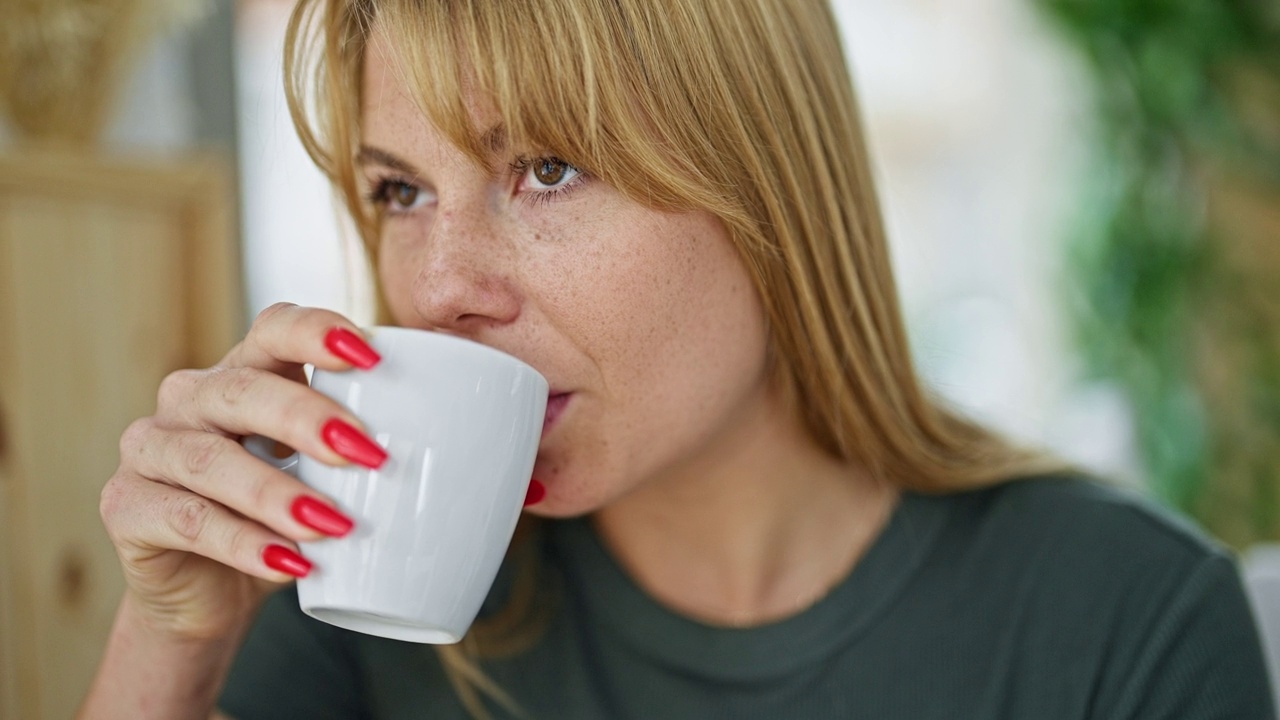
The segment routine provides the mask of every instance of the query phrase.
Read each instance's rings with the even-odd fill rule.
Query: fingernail
[[[303,495],[297,498],[291,505],[291,514],[300,523],[326,535],[334,537],[341,537],[350,532],[354,525],[353,521],[337,510],[312,497]]]
[[[345,328],[335,327],[328,332],[324,339],[324,344],[333,354],[359,368],[367,370],[375,366],[381,359],[380,355],[357,334]]]
[[[280,545],[271,544],[265,548],[262,555],[264,563],[269,567],[297,578],[306,577],[312,568],[312,563],[290,549]]]
[[[528,488],[524,502],[525,507],[541,502],[545,496],[546,492],[545,487],[538,479],[531,479]]]
[[[337,418],[333,418],[321,428],[320,435],[328,446],[335,452],[354,463],[358,463],[374,470],[380,468],[387,459],[387,452],[357,429]]]

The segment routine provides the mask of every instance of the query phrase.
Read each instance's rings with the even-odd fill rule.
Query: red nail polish
[[[546,493],[545,486],[538,479],[531,479],[528,488],[524,502],[525,507],[536,504],[540,502],[544,499]]]
[[[293,551],[281,545],[272,544],[265,548],[262,555],[264,563],[271,568],[298,578],[306,577],[312,568],[312,563]]]
[[[291,505],[291,514],[298,522],[326,535],[334,537],[340,537],[346,535],[354,526],[354,522],[340,512],[324,503],[312,497],[303,495],[297,498]]]
[[[336,327],[329,331],[324,338],[324,344],[333,354],[359,368],[367,370],[376,365],[381,359],[380,355],[359,336],[346,328]]]
[[[326,422],[322,429],[322,437],[328,446],[344,458],[372,469],[378,469],[387,459],[387,452],[354,427],[338,418],[333,418]]]

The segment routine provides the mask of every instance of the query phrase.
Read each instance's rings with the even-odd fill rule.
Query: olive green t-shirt
[[[846,579],[815,605],[790,619],[747,629],[714,627],[682,617],[646,596],[614,561],[584,520],[547,522],[535,539],[557,590],[551,623],[537,644],[517,656],[485,663],[484,669],[534,719],[582,718],[683,720],[807,718],[1038,720],[1272,719],[1275,714],[1258,637],[1233,559],[1190,528],[1143,501],[1078,478],[1021,480],[979,491],[937,496],[906,493],[885,529]],[[292,590],[269,599],[231,674],[219,706],[238,720],[351,718],[461,720],[466,717],[431,647],[364,636],[325,625],[300,614]],[[494,718],[513,717],[493,704]]]

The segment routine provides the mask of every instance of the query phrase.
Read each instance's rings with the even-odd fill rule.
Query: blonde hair
[[[942,406],[924,391],[912,365],[854,94],[833,14],[823,0],[302,0],[292,19],[286,46],[286,80],[293,115],[304,145],[343,197],[375,262],[379,224],[360,200],[353,164],[359,141],[360,83],[364,53],[372,32],[385,33],[425,115],[455,144],[481,163],[487,151],[463,104],[468,91],[492,99],[513,145],[544,148],[642,204],[665,210],[707,210],[723,223],[749,269],[768,316],[773,377],[824,449],[898,486],[924,491],[962,489],[1059,468],[1059,462],[1018,448]],[[457,668],[462,661],[445,651],[446,665]]]

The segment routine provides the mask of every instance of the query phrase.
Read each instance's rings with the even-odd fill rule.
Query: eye
[[[416,184],[401,179],[385,178],[378,182],[374,189],[369,193],[369,199],[372,204],[390,214],[403,214],[411,212],[432,199],[431,194]]]
[[[542,185],[553,186],[559,183],[571,172],[572,168],[565,163],[554,158],[544,158],[534,163],[532,170],[534,178]]]
[[[400,183],[393,183],[390,194],[390,203],[402,208],[410,208],[416,205],[419,194],[419,189],[411,185]]]
[[[529,161],[525,179],[528,183],[527,189],[534,191],[556,189],[571,181],[582,173],[576,167],[555,157],[544,157]]]

